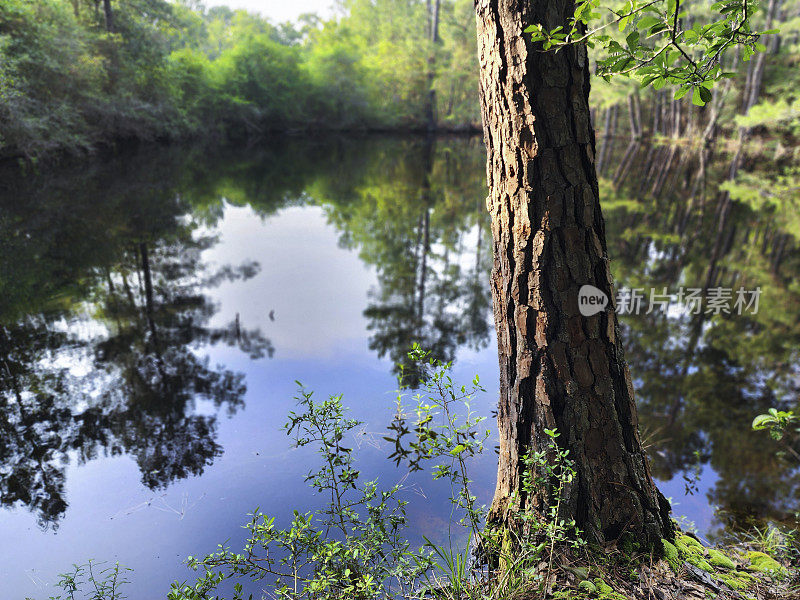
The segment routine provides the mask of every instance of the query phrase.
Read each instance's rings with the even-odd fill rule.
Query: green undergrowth
[[[303,506],[293,511],[289,526],[279,527],[280,521],[255,509],[245,524],[248,539],[240,549],[223,543],[216,551],[186,560],[195,574],[193,580],[175,581],[166,596],[170,600],[245,600],[245,588],[262,581],[266,595],[277,600],[550,600],[624,600],[647,597],[672,598],[689,582],[704,587],[708,597],[764,599],[764,586],[787,591],[795,573],[784,566],[796,558],[793,535],[768,531],[739,546],[711,549],[692,535],[679,532],[673,541],[662,540],[661,548],[646,548],[630,535],[603,546],[589,544],[575,521],[561,518],[562,500],[578,474],[569,452],[558,445],[559,432],[545,428],[545,444],[524,454],[519,496],[511,497],[510,507],[522,506],[522,499],[542,495],[541,509],[512,511],[501,527],[495,527],[475,494],[470,472],[490,433],[482,425],[484,418],[471,410],[471,401],[483,390],[477,377],[468,385],[457,385],[450,377],[451,364],[438,362],[415,344],[408,358],[425,377],[413,394],[406,386],[402,368],[398,379],[397,410],[385,436],[390,459],[411,471],[427,471],[432,478],[449,484],[453,532],[443,544],[426,539],[422,547],[411,546],[405,500],[400,483],[387,488],[361,474],[351,441],[361,423],[349,417],[340,395],[319,399],[301,387],[284,429],[295,447],[315,451],[319,463],[306,474],[306,481],[319,498],[330,499],[314,511]],[[118,566],[102,569],[97,562],[64,574],[57,585],[64,593],[51,600],[120,600],[119,588],[127,583],[127,570]],[[797,597],[787,593],[769,597]]]
[[[750,600],[764,597],[764,590],[770,590],[769,598],[796,598],[796,589],[791,580],[797,578],[797,574],[768,553],[751,549],[744,545],[718,548],[706,546],[693,535],[678,533],[674,541],[662,540],[661,561],[654,554],[628,553],[621,543],[613,552],[599,548],[589,549],[581,556],[562,556],[571,566],[561,566],[562,576],[554,582],[550,597],[562,600],[623,600],[642,597],[642,593],[653,594],[653,590],[661,590],[658,594],[643,597],[674,597],[680,587],[689,584],[704,587],[707,598]],[[518,600],[532,600],[543,596],[532,594],[517,596]],[[694,571],[687,565],[691,565],[702,572]]]
[[[764,578],[770,580],[780,581],[789,578],[790,571],[773,557],[763,552],[734,548],[726,550],[705,546],[693,536],[685,534],[679,534],[673,543],[662,539],[662,547],[664,559],[674,573],[680,574],[684,573],[686,563],[707,572],[713,579],[736,591],[746,590]]]

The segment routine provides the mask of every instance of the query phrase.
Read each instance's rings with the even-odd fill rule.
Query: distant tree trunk
[[[426,125],[428,132],[433,132],[437,127],[436,102],[436,92],[434,88],[435,78],[435,51],[436,47],[439,42],[439,36],[438,32],[439,28],[440,0],[427,0],[426,4],[428,16],[428,29],[429,39],[431,43],[431,51],[428,58],[428,71],[427,75],[428,91],[426,110]]]
[[[673,536],[668,503],[656,489],[640,441],[634,396],[613,304],[613,291],[594,163],[595,139],[589,116],[589,63],[585,46],[568,47],[556,53],[537,51],[523,31],[529,25],[540,22],[547,29],[565,25],[575,6],[570,0],[476,0],[482,110],[487,151],[488,200],[494,243],[494,266],[491,280],[500,363],[499,458],[496,490],[490,513],[490,525],[513,526],[516,511],[543,510],[551,500],[538,492],[527,498],[520,486],[525,466],[521,458],[530,450],[546,449],[545,427],[560,431],[559,445],[568,450],[579,474],[562,497],[561,518],[574,518],[589,540],[602,543],[627,537],[645,547],[657,548],[660,538]],[[578,309],[578,291],[583,284],[592,284],[612,299],[605,311],[584,318]]]
[[[751,68],[748,74],[747,84],[743,93],[743,100],[742,111],[745,115],[753,105],[757,103],[760,94],[766,60],[767,52],[758,52],[750,66]],[[770,0],[766,13],[765,31],[771,29],[780,5],[780,0]],[[770,51],[775,51],[777,47],[778,36],[773,35],[770,45]]]
[[[103,0],[103,4],[105,23],[106,28],[107,32],[112,33],[115,31],[114,26],[114,20],[112,7],[111,0]]]

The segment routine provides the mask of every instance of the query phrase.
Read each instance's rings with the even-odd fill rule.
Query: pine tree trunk
[[[562,498],[562,517],[575,519],[590,541],[607,542],[629,536],[644,546],[656,547],[660,538],[672,536],[668,503],[654,486],[640,440],[631,379],[626,365],[613,306],[593,316],[584,318],[578,310],[578,289],[585,284],[596,286],[614,301],[594,163],[595,141],[588,110],[589,66],[585,46],[562,49],[557,54],[535,51],[524,28],[535,22],[550,28],[564,24],[575,6],[568,0],[478,0],[476,4],[480,69],[481,98],[490,192],[486,202],[491,215],[494,244],[492,287],[500,366],[500,395],[498,417],[500,443],[497,486],[489,520],[497,524],[511,524],[514,511],[542,509],[551,500],[539,494],[526,498],[521,492],[522,458],[528,450],[545,448],[544,427],[560,431],[558,442],[575,460],[578,476]]]

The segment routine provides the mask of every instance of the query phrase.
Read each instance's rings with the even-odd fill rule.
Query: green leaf
[[[662,22],[660,18],[651,15],[647,15],[638,20],[638,27],[644,30],[646,30]]]
[[[765,414],[760,414],[753,419],[752,426],[752,430],[763,430],[768,428],[771,424],[775,423],[775,419],[771,415]]]
[[[658,74],[653,76],[648,76],[643,79],[641,83],[641,87],[644,88],[648,86],[655,81],[659,79],[659,78]]]
[[[650,30],[649,35],[654,35],[658,33],[667,29],[668,29],[668,27],[665,23],[661,22],[653,26]]]

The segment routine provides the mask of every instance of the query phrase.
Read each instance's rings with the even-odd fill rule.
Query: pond
[[[258,507],[284,525],[294,509],[307,510],[321,504],[302,479],[315,462],[314,453],[293,449],[282,428],[300,383],[320,397],[341,393],[352,415],[364,422],[354,438],[361,470],[389,485],[402,480],[414,539],[447,540],[448,488],[394,466],[382,435],[393,414],[399,367],[413,341],[454,365],[454,379],[466,382],[478,374],[487,390],[473,407],[491,419],[499,379],[487,274],[491,267],[482,140],[461,137],[436,139],[386,138],[281,139],[248,148],[142,148],[110,158],[83,160],[27,178],[5,172],[0,198],[0,573],[4,598],[47,598],[58,573],[89,559],[116,561],[134,569],[127,595],[133,600],[163,597],[172,580],[192,578],[183,560],[243,540],[245,515]],[[721,154],[711,159],[690,148],[642,145],[611,139],[602,143],[601,187],[613,273],[619,289],[761,288],[758,313],[689,314],[673,310],[623,315],[623,332],[652,470],[675,513],[694,523],[700,534],[716,540],[766,520],[787,521],[800,509],[800,474],[763,432],[749,431],[754,415],[795,401],[800,325],[799,263],[792,216],[737,200],[729,204],[716,192],[731,159]],[[472,467],[480,502],[490,502],[494,486],[495,456],[491,444]]]

